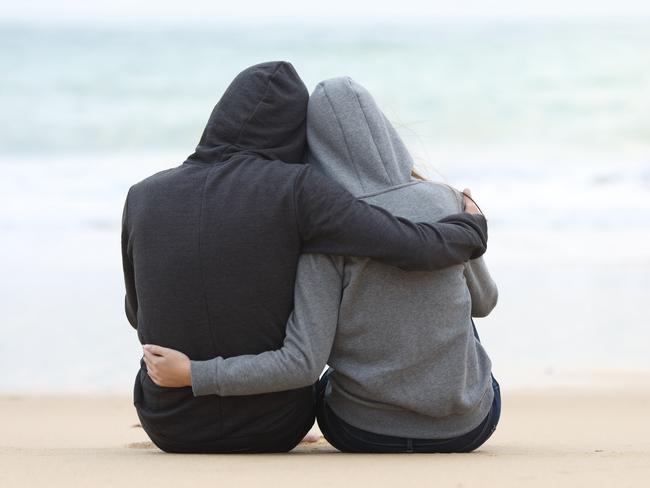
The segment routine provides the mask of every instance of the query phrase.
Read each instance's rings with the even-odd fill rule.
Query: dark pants
[[[150,438],[158,448],[167,453],[221,454],[266,453],[286,453],[295,448],[309,431],[313,423],[313,416],[310,423],[301,425],[298,430],[289,429],[285,432],[270,432],[244,438],[225,439],[205,444],[189,444],[171,443],[148,432]]]
[[[389,436],[365,431],[349,424],[336,415],[327,404],[325,397],[325,393],[329,378],[334,371],[330,368],[320,380],[317,387],[317,418],[318,424],[323,434],[330,444],[342,452],[385,453],[437,453],[470,452],[476,449],[489,439],[496,428],[500,417],[501,403],[499,383],[492,376],[492,384],[494,391],[494,400],[490,411],[480,425],[469,432],[457,437],[446,439],[413,439]],[[475,329],[475,334],[478,340],[478,335]]]

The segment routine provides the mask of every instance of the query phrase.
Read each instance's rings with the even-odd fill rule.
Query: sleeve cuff
[[[475,259],[481,256],[487,250],[488,232],[487,221],[483,214],[470,214],[466,212],[462,213],[450,215],[440,220],[439,223],[458,222],[462,222],[471,227],[475,232],[477,234],[478,240],[475,253],[469,259]]]
[[[218,368],[220,362],[223,361],[224,358],[218,357],[209,360],[201,361],[190,361],[192,390],[194,396],[215,395],[219,395]]]

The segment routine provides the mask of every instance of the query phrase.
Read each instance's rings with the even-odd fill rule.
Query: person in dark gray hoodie
[[[247,68],[235,78],[214,108],[196,151],[180,166],[156,174],[134,185],[129,191],[123,212],[122,253],[126,292],[125,307],[128,320],[137,331],[140,342],[176,349],[198,361],[280,349],[286,334],[286,323],[293,307],[294,284],[300,253],[367,256],[407,269],[433,270],[460,264],[486,251],[487,230],[485,218],[460,212],[437,223],[427,222],[415,224],[359,199],[314,168],[303,164],[308,91],[290,63],[270,62]],[[175,388],[157,385],[155,374],[146,371],[159,360],[145,353],[134,383],[134,403],[143,428],[158,447],[170,452],[253,452],[286,451],[295,446],[314,422],[313,384],[305,383],[263,394],[243,396],[194,396],[191,387]]]
[[[472,318],[488,315],[497,303],[497,289],[481,257],[437,271],[406,272],[371,259],[310,253],[301,256],[297,272],[294,305],[282,347],[255,355],[191,361],[191,384],[196,397],[251,395],[288,390],[314,383],[327,363],[331,366],[319,384],[318,422],[325,436],[335,447],[348,452],[459,452],[475,450],[492,434],[500,417],[500,389],[491,374],[491,362],[476,334]],[[336,78],[319,83],[310,99],[307,119],[308,163],[334,179],[358,198],[409,219],[433,222],[464,210],[463,195],[446,185],[413,179],[413,161],[397,133],[366,90],[348,78]],[[166,374],[164,360],[154,372],[164,382]],[[162,358],[174,352],[152,346]]]

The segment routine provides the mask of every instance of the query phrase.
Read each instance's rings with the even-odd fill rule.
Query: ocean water
[[[0,24],[0,175],[0,335],[0,365],[9,373],[0,378],[0,391],[128,391],[139,361],[139,343],[122,312],[123,288],[119,251],[120,218],[127,187],[152,173],[181,163],[193,149],[212,108],[231,79],[246,66],[273,58],[291,60],[311,90],[322,79],[346,74],[368,88],[403,135],[424,174],[460,187],[471,187],[490,222],[490,244],[486,258],[500,289],[500,304],[490,317],[478,321],[479,331],[493,359],[496,374],[511,386],[565,385],[571,371],[650,370],[650,320],[646,312],[650,292],[650,19],[610,21],[466,21],[364,25],[283,24],[263,25],[54,25]]]

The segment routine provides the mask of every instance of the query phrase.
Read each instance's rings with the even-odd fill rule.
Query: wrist
[[[191,361],[187,358],[186,357],[183,363],[183,375],[184,385],[182,386],[192,386]]]

